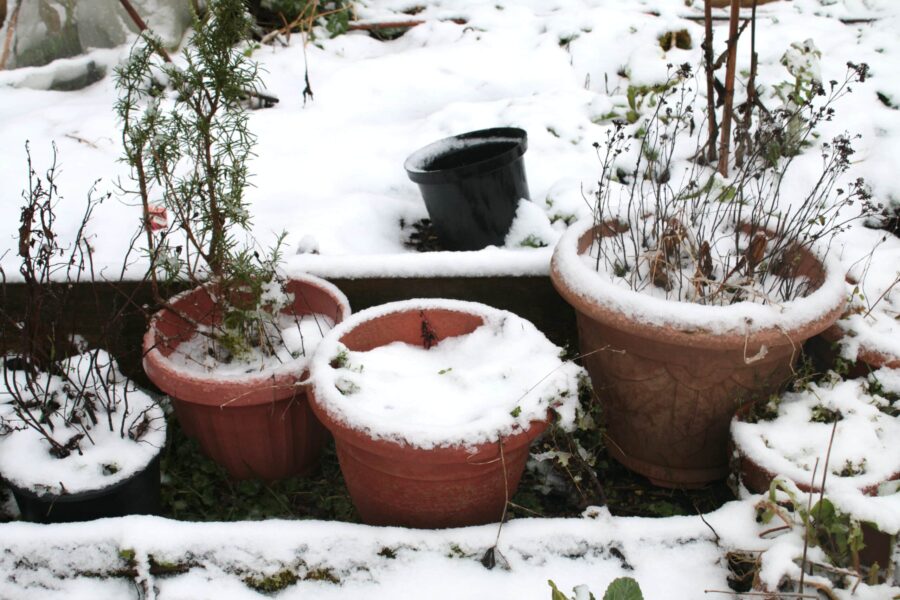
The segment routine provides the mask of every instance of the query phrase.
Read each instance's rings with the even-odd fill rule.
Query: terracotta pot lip
[[[839,317],[846,303],[847,289],[842,270],[833,258],[827,256],[823,263],[827,277],[816,290],[807,296],[777,306],[743,302],[727,306],[710,306],[658,298],[622,287],[607,281],[582,261],[578,252],[578,242],[595,227],[592,219],[582,219],[567,229],[557,244],[551,260],[551,279],[558,292],[579,311],[602,322],[626,323],[638,335],[651,338],[663,336],[670,340],[692,346],[713,345],[717,347],[741,348],[749,342],[783,344],[804,340],[826,329]]]
[[[866,364],[873,369],[887,368],[892,369],[900,369],[900,357],[896,356],[890,352],[880,350],[867,345],[861,342],[858,349],[856,360]],[[849,326],[845,327],[843,318],[842,318],[822,332],[821,335],[827,342],[834,343],[839,342],[847,333]]]
[[[373,442],[386,449],[423,448],[408,440],[380,435],[367,425],[350,424],[339,408],[346,398],[330,385],[331,359],[340,351],[342,338],[360,325],[397,313],[437,310],[462,313],[479,317],[485,322],[512,317],[527,322],[513,313],[476,302],[448,299],[419,298],[388,303],[360,311],[338,325],[327,334],[318,347],[310,363],[310,404],[319,419],[335,435],[368,438],[367,444]],[[458,452],[463,449],[471,453],[480,448],[498,444],[496,438],[484,441],[468,442],[465,438],[450,438],[425,449]],[[535,438],[551,420],[549,414],[543,419],[536,415],[524,414],[523,418],[531,417],[530,426],[526,429],[514,426],[513,432],[503,437],[504,442],[533,431],[538,423],[540,429],[525,437]]]
[[[842,481],[848,479],[833,475],[825,481],[828,494],[852,492],[861,492],[864,496],[877,497],[878,488],[884,484],[900,480],[900,470],[878,481],[867,484],[855,484],[849,481]],[[776,478],[780,478],[790,481],[805,493],[821,493],[821,485],[810,485],[810,481],[801,481],[782,472],[773,471],[765,466],[758,460],[737,448],[733,451],[741,461],[745,461],[757,469],[766,476],[770,483]],[[836,479],[839,483],[838,489],[832,489]],[[742,465],[741,470],[745,470]]]
[[[194,373],[180,369],[156,347],[156,324],[162,317],[164,309],[154,315],[143,338],[144,364],[145,371],[152,371],[160,377],[182,381],[187,381],[196,386],[202,386],[211,392],[208,401],[193,399],[189,401],[220,406],[221,398],[214,393],[216,389],[232,391],[235,383],[249,388],[260,386],[286,386],[285,397],[293,396],[293,386],[306,378],[311,354],[250,374],[227,375],[212,371],[208,373]],[[344,319],[351,314],[349,302],[344,294],[336,286],[321,278],[310,274],[292,274],[287,280],[305,283],[323,290],[334,300],[338,308],[339,318]],[[209,287],[209,282],[195,288],[184,291],[171,298],[169,302],[176,302]],[[271,397],[265,400],[246,402],[235,401],[229,405],[244,406],[271,402]]]

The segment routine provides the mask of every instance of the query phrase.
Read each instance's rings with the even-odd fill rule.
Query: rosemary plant
[[[159,281],[186,280],[196,286],[208,281],[222,315],[219,326],[200,330],[212,340],[214,353],[223,360],[242,357],[255,348],[272,355],[276,332],[274,317],[290,301],[286,294],[277,294],[281,287],[277,272],[283,233],[270,251],[259,253],[250,236],[251,216],[245,193],[250,177],[248,166],[256,139],[248,128],[247,97],[257,92],[260,82],[257,66],[236,46],[246,39],[252,22],[241,0],[214,0],[203,22],[195,22],[195,31],[177,65],[167,61],[158,38],[145,31],[126,62],[116,72],[119,98],[115,108],[122,125],[124,159],[131,168],[132,188],[126,191],[138,197],[142,208],[152,284],[158,303],[174,311],[158,294]],[[164,212],[169,221],[161,224],[157,216]]]

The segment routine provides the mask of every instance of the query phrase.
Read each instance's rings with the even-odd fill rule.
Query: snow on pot
[[[529,444],[546,428],[555,410],[563,426],[574,422],[580,367],[559,358],[560,350],[529,322],[509,312],[472,302],[419,299],[392,303],[362,311],[331,331],[321,344],[310,366],[313,410],[334,436],[342,472],[352,499],[363,520],[369,524],[440,528],[500,521],[508,498],[514,494],[527,460]]]
[[[776,306],[745,302],[722,306],[677,301],[630,289],[597,270],[597,258],[590,253],[596,237],[617,236],[619,229],[586,221],[576,223],[560,238],[551,263],[551,278],[558,292],[576,311],[580,346],[586,367],[602,400],[607,423],[607,440],[610,453],[625,466],[644,475],[660,486],[679,487],[699,486],[728,475],[728,427],[737,406],[773,392],[789,380],[803,341],[827,328],[842,313],[846,287],[837,269],[827,269],[810,251],[798,248],[789,261],[814,291],[803,297]]]
[[[900,340],[896,337],[900,313],[900,273],[894,273],[887,263],[880,273],[867,273],[863,283],[854,282],[857,293],[852,294],[849,306],[838,322],[820,335],[828,346],[819,351],[833,362],[836,354],[849,363],[848,375],[855,377],[864,376],[883,367],[900,369]],[[900,259],[900,248],[891,253],[894,260]]]
[[[525,174],[523,156],[527,148],[527,133],[520,128],[494,128],[470,132],[437,141],[418,150],[406,159],[405,168],[410,179],[418,184],[431,220],[442,245],[451,250],[477,250],[490,245],[502,246],[515,215],[520,199],[529,199],[529,191]]]
[[[233,479],[257,478],[271,480],[308,473],[315,468],[328,434],[311,412],[301,382],[306,376],[308,361],[317,343],[330,328],[350,315],[350,307],[344,294],[330,283],[311,275],[301,275],[288,280],[283,288],[291,300],[279,316],[280,331],[275,333],[282,344],[275,356],[250,356],[225,365],[208,356],[207,339],[191,322],[166,308],[154,317],[144,338],[144,369],[154,384],[171,396],[181,426],[188,435],[196,438],[205,453],[228,471]],[[169,302],[175,310],[204,326],[216,325],[223,318],[208,287],[199,287],[175,297]]]
[[[81,521],[132,514],[154,514],[160,511],[160,485],[159,454],[165,443],[166,425],[163,411],[154,400],[122,375],[113,359],[103,350],[93,350],[62,361],[52,373],[35,372],[21,359],[7,358],[2,368],[4,385],[0,394],[0,476],[12,491],[23,519],[39,523]]]
[[[788,479],[802,492],[818,494],[825,488],[830,502],[862,524],[861,532],[865,546],[859,555],[864,565],[878,563],[883,569],[888,565],[893,545],[891,538],[900,528],[900,371],[883,369],[872,374],[870,378],[812,384],[806,390],[785,394],[762,405],[746,406],[737,412],[731,426],[734,449],[734,461],[739,479],[753,493],[766,493],[776,476]],[[895,516],[885,520],[885,514]]]
[[[873,374],[870,380],[862,379],[809,384],[809,389],[777,396],[762,405],[747,405],[737,413],[731,425],[735,456],[740,466],[741,480],[748,489],[757,493],[765,493],[776,473],[788,478],[804,491],[819,491],[825,481],[829,490],[856,489],[875,496],[883,482],[900,479],[900,381],[896,371],[885,369]],[[824,470],[826,454],[828,458],[828,471]],[[813,474],[818,459],[818,467],[815,480]]]

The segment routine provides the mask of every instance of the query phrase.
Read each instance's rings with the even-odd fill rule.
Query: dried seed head
[[[747,269],[748,273],[753,271],[762,261],[765,253],[767,242],[767,237],[765,233],[761,231],[756,231],[753,236],[745,254],[747,262]]]
[[[698,273],[703,276],[703,278],[708,280],[711,278],[713,271],[713,263],[711,255],[711,250],[708,241],[703,241],[700,247],[698,257]]]
[[[668,272],[668,264],[663,252],[659,251],[654,254],[650,261],[650,277],[654,285],[667,291],[671,291],[673,287]]]

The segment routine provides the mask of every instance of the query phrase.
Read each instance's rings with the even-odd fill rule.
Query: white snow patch
[[[20,487],[39,493],[75,493],[97,490],[125,480],[145,468],[165,444],[166,428],[163,411],[150,395],[125,378],[107,353],[100,349],[65,360],[61,367],[72,372],[71,379],[97,398],[94,408],[99,421],[92,426],[86,412],[80,410],[81,420],[88,433],[78,444],[80,451],[74,450],[64,458],[57,458],[50,454],[51,447],[42,434],[19,419],[14,413],[10,394],[4,386],[0,392],[0,418],[14,430],[10,433],[0,436],[0,472],[3,478]],[[84,433],[84,429],[75,423],[66,426],[58,415],[52,418],[52,438],[63,445],[75,436]],[[48,375],[39,381],[49,394],[56,394],[63,410],[73,410],[63,390],[65,382],[59,375]],[[131,440],[128,435],[129,428],[142,420],[145,413],[148,425],[139,440]],[[26,375],[21,371],[6,370],[3,376],[23,390]],[[100,402],[110,407],[109,412]]]
[[[395,440],[422,448],[457,445],[468,446],[495,441],[500,437],[526,429],[532,421],[546,420],[551,407],[559,413],[563,427],[574,421],[578,381],[584,369],[558,358],[561,351],[529,322],[512,313],[476,303],[444,300],[412,300],[392,303],[362,311],[335,328],[321,344],[310,366],[310,379],[321,407],[336,419],[375,438]],[[339,342],[341,337],[363,323],[398,311],[442,309],[479,315],[485,323],[469,334],[447,338],[428,349],[397,342],[363,352],[349,350]]]

